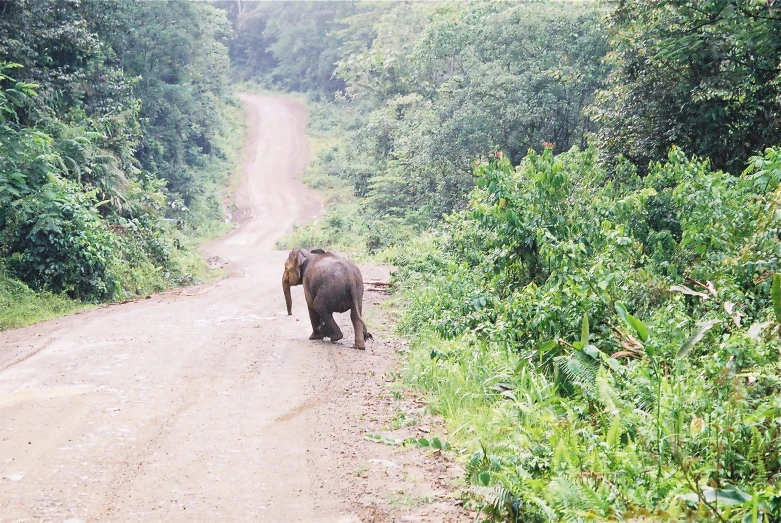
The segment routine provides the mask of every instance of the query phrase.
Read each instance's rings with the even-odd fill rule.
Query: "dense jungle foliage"
[[[124,2],[116,0],[0,0],[0,329],[67,311],[84,302],[119,299],[192,281],[198,272],[190,244],[222,216],[218,188],[231,166],[228,76],[274,89],[304,92],[310,96],[317,157],[306,175],[312,184],[329,189],[333,205],[320,223],[297,230],[290,243],[380,254],[395,264],[402,330],[414,340],[406,368],[410,383],[431,394],[431,407],[448,419],[451,442],[469,451],[466,500],[489,521],[781,521],[781,384],[779,362],[781,323],[781,7],[768,0],[641,0],[606,2],[191,2]]]
[[[226,123],[229,61],[227,43],[232,30],[224,12],[206,4],[185,2],[129,2],[105,0],[0,0],[0,330],[78,306],[67,298],[88,302],[122,299],[194,280],[200,267],[189,246],[194,228],[209,228],[223,216],[216,189],[231,168],[232,146],[226,142],[231,129]]]
[[[635,0],[598,3],[513,2],[256,5],[224,3],[237,34],[229,49],[241,78],[311,94],[318,157],[308,172],[310,183],[331,189],[333,205],[322,222],[299,230],[288,243],[379,253],[398,267],[395,279],[402,311],[401,329],[413,339],[406,375],[413,385],[431,394],[431,407],[448,419],[449,439],[474,454],[466,463],[469,501],[489,521],[781,521],[781,385],[779,363],[781,323],[781,248],[781,7],[765,0]]]

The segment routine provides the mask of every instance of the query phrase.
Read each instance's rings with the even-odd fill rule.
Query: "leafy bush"
[[[56,293],[65,292],[77,299],[98,300],[113,297],[117,291],[117,283],[111,271],[113,256],[118,243],[106,226],[95,207],[96,201],[94,193],[83,193],[77,183],[54,178],[38,191],[15,202],[8,216],[2,238],[3,253],[8,259],[8,267],[13,274],[36,289],[48,289]]]
[[[711,169],[708,163],[672,149],[666,162],[653,164],[644,179],[629,168],[619,176],[600,167],[593,149],[556,155],[548,148],[541,154],[532,151],[515,167],[504,157],[475,167],[476,184],[468,209],[454,214],[395,260],[400,267],[396,276],[408,306],[400,327],[416,339],[407,373],[412,382],[433,393],[433,406],[450,420],[461,443],[477,451],[468,468],[472,499],[492,521],[531,521],[640,518],[766,521],[777,517],[781,494],[776,485],[781,476],[781,388],[777,331],[781,322],[781,275],[777,275],[780,188],[775,180],[778,154],[775,148],[756,158],[742,179]]]

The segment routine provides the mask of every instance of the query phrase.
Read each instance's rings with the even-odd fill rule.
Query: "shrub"
[[[26,282],[34,289],[46,289],[56,293],[64,292],[74,298],[89,300],[98,300],[112,297],[117,291],[117,282],[111,273],[112,260],[117,243],[115,236],[109,231],[98,213],[94,192],[84,193],[76,183],[52,177],[40,190],[15,202],[9,214],[6,227],[2,236],[2,249],[8,260],[8,267],[12,274]]]
[[[466,466],[471,500],[490,521],[573,521],[629,518],[776,521],[781,498],[777,485],[781,477],[781,387],[777,330],[781,324],[781,276],[777,272],[781,205],[776,149],[752,159],[752,167],[741,179],[710,168],[709,163],[672,149],[666,162],[653,164],[644,179],[627,168],[620,177],[605,172],[595,161],[594,151],[531,153],[515,168],[504,157],[478,166],[469,208],[451,215],[423,241],[418,241],[395,259],[400,268],[396,276],[408,306],[400,327],[415,338],[407,377],[434,396],[432,406],[451,420],[463,444],[477,452]]]

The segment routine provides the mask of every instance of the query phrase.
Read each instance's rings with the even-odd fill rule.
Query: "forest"
[[[195,238],[218,228],[224,212],[216,195],[231,166],[235,148],[228,139],[238,131],[225,122],[233,106],[230,100],[228,43],[232,27],[222,11],[203,3],[44,0],[38,1],[9,0],[0,2],[0,329],[13,327],[71,310],[89,302],[117,301],[197,281],[205,269],[194,253]]]
[[[284,246],[329,247],[392,262],[400,330],[413,341],[404,366],[407,383],[430,397],[430,408],[447,419],[450,442],[467,453],[465,501],[486,521],[781,521],[781,387],[779,361],[781,322],[781,251],[781,9],[774,2],[721,0],[639,0],[606,2],[333,3],[224,5],[236,31],[229,53],[238,79],[309,96],[318,155],[306,174],[309,183],[329,191],[331,204],[323,221],[297,230]]]
[[[20,325],[91,303],[124,299],[196,281],[203,270],[194,249],[199,239],[221,230],[223,206],[218,194],[234,164],[237,130],[230,92],[240,89],[293,93],[308,100],[314,158],[305,174],[308,184],[323,190],[330,206],[321,220],[296,229],[279,247],[323,247],[390,263],[396,268],[393,284],[399,331],[412,341],[403,361],[406,384],[428,397],[429,408],[447,421],[447,440],[466,470],[462,501],[487,522],[604,521],[781,521],[781,271],[781,6],[766,0],[686,0],[471,2],[124,2],[117,0],[0,0],[0,329]]]

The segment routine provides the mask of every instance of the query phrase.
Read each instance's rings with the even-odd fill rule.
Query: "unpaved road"
[[[350,348],[351,326],[346,315],[336,318],[345,331],[345,340],[337,344],[307,341],[310,329],[301,287],[294,288],[294,316],[286,316],[280,282],[285,253],[274,250],[274,242],[296,222],[303,222],[320,212],[319,199],[296,178],[308,159],[305,109],[291,100],[241,94],[251,125],[245,156],[247,176],[235,199],[241,226],[225,238],[204,247],[206,256],[226,262],[230,276],[214,282],[125,304],[104,307],[0,335],[0,521],[331,521],[460,521],[463,516],[447,496],[447,484],[459,471],[443,457],[370,442],[362,436],[371,431],[396,434],[385,421],[398,412],[407,412],[407,421],[420,414],[419,404],[398,392],[391,398],[393,354],[399,343],[378,332],[365,353]],[[379,293],[367,292],[365,299],[370,330],[378,314]],[[366,281],[387,279],[387,269],[362,266]]]

